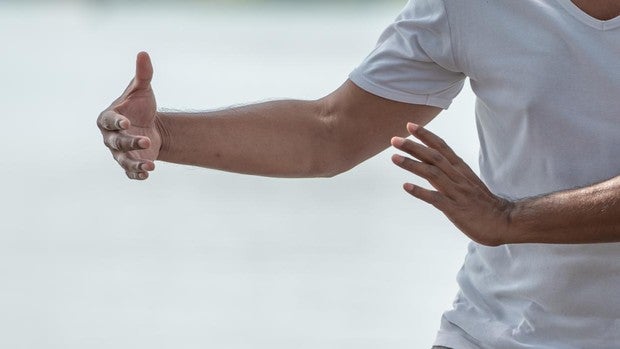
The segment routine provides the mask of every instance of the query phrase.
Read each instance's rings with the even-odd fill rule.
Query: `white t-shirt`
[[[372,93],[392,100],[447,108],[468,76],[477,98],[476,114],[481,146],[480,157],[481,177],[494,193],[507,198],[516,199],[584,186],[620,175],[620,17],[605,22],[590,17],[569,0],[411,0],[397,19],[382,35],[376,48],[349,77],[355,84]],[[529,244],[486,247],[472,242],[457,278],[460,288],[452,309],[446,312],[435,344],[459,349],[478,348],[508,349],[515,348],[559,349],[568,348],[620,349],[620,244],[563,245]]]

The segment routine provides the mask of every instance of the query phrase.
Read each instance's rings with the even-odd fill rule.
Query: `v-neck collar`
[[[620,27],[620,16],[607,20],[600,20],[591,16],[585,12],[570,0],[557,0],[558,3],[563,7],[572,15],[577,19],[585,24],[602,31],[609,30]]]

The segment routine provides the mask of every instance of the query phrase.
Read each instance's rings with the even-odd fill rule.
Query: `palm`
[[[121,96],[117,99],[105,110],[98,117],[97,124],[103,135],[104,143],[110,150],[114,158],[125,171],[129,178],[141,180],[147,179],[150,171],[154,170],[155,166],[154,162],[158,157],[162,142],[159,124],[156,111],[156,101],[151,85],[151,81],[153,74],[153,68],[147,52],[140,52],[136,60],[136,73],[134,78]]]
[[[129,128],[123,132],[136,136],[143,136],[149,138],[151,142],[151,146],[147,149],[129,151],[128,154],[134,158],[154,161],[158,157],[161,144],[161,138],[156,126],[155,120],[156,112],[156,102],[154,94],[149,84],[147,88],[133,90],[120,104],[116,106],[115,111],[127,117],[131,123]]]

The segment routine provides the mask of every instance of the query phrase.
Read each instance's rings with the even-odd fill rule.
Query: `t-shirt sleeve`
[[[457,67],[455,62],[449,20],[443,0],[410,0],[406,6],[393,23],[382,33],[375,48],[370,54],[349,76],[350,80],[364,90],[387,99],[408,103],[429,105],[447,109],[454,98],[463,88],[465,76]]]

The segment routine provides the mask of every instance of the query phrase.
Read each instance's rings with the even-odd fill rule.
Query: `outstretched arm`
[[[311,101],[289,100],[267,102],[211,112],[189,113],[159,113],[156,109],[155,99],[150,83],[154,73],[147,53],[139,53],[136,65],[136,76],[123,95],[100,115],[98,121],[105,143],[111,150],[115,158],[132,179],[145,179],[154,168],[154,161],[158,160],[248,174],[278,177],[328,177],[344,172],[389,147],[390,136],[407,134],[401,125],[410,119],[425,125],[442,110],[435,107],[395,102],[368,93],[349,81],[324,98]]]
[[[427,180],[437,190],[428,190],[409,183],[405,184],[404,189],[412,195],[438,208],[463,232],[473,240],[485,245],[496,246],[504,244],[527,243],[579,244],[620,242],[620,176],[595,185],[512,202],[498,197],[491,193],[477,176],[445,143],[442,139],[420,126],[411,123],[407,127],[412,135],[420,140],[423,144],[398,137],[392,138],[392,144],[397,148],[409,154],[416,160],[398,155],[393,156],[393,163]]]
[[[248,174],[278,177],[330,177],[346,171],[389,147],[393,132],[403,133],[401,125],[405,119],[412,117],[426,124],[439,112],[438,108],[394,102],[371,94],[348,81],[325,98],[312,101],[290,100],[273,101],[205,113],[160,113],[158,116],[163,126],[163,141],[159,160]]]

